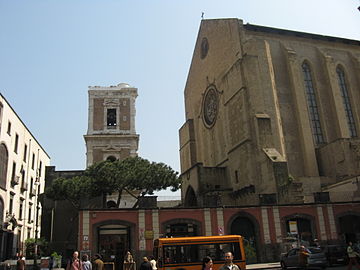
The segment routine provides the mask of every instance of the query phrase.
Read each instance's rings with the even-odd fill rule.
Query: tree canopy
[[[54,200],[69,200],[76,208],[80,207],[80,198],[89,198],[98,196],[111,194],[117,192],[118,196],[117,203],[118,208],[124,191],[137,200],[133,207],[137,207],[140,198],[157,191],[170,187],[173,192],[180,188],[181,182],[177,172],[167,165],[162,163],[151,162],[140,157],[131,157],[123,160],[109,161],[103,161],[95,164],[87,168],[82,176],[78,176],[71,178],[58,178],[54,180],[51,186],[46,189],[46,196]]]

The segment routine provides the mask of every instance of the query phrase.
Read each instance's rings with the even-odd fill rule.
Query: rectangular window
[[[239,183],[238,172],[239,171],[235,170],[235,182],[238,183]]]
[[[23,161],[26,162],[27,160],[27,144],[24,145],[24,150]]]
[[[31,177],[30,184],[30,195],[35,195],[33,191],[33,186],[34,184],[33,177]]]
[[[12,174],[11,179],[13,182],[16,182],[16,178],[15,180],[16,176],[16,164],[17,163],[13,162],[12,170]]]
[[[32,153],[32,162],[31,167],[34,171],[35,163],[35,155],[36,154]]]
[[[7,130],[8,135],[11,135],[11,123],[9,120]]]
[[[15,137],[14,152],[17,153],[18,153],[18,145],[19,135],[17,134],[16,133]]]
[[[37,176],[41,177],[42,173],[42,161],[40,161],[39,166],[39,175]]]
[[[117,125],[116,120],[116,109],[107,109],[107,126],[115,126]]]
[[[31,238],[31,227],[28,227],[27,230],[27,238]]]
[[[9,205],[9,214],[12,214],[13,212],[13,196],[10,196]]]
[[[185,263],[194,263],[199,262],[206,256],[210,256],[214,262],[220,261],[224,261],[224,254],[227,252],[232,252],[234,255],[234,260],[241,260],[241,255],[240,246],[238,242],[228,242],[226,243],[215,243],[193,244],[165,245],[164,244],[163,250],[163,254],[166,259],[164,263],[165,265]]]
[[[31,223],[32,221],[32,203],[29,203],[29,207],[28,218],[28,223]]]
[[[24,202],[21,198],[20,200],[19,211],[19,220],[22,220],[23,210],[23,206]]]

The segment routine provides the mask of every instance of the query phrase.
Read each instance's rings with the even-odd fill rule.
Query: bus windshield
[[[231,251],[234,256],[234,260],[241,260],[241,254],[239,242],[229,242],[225,243],[208,243],[204,244],[200,243],[176,245],[163,245],[164,265],[170,264],[189,263],[199,262],[206,256],[210,256],[214,262],[219,261],[225,261],[224,254]]]

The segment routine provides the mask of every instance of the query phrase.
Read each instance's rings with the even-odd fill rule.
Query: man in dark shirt
[[[150,262],[149,262],[147,257],[143,257],[143,261],[140,266],[139,270],[152,270],[152,266],[151,266]]]

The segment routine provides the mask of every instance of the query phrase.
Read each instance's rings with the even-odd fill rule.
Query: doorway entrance
[[[240,217],[235,218],[233,222],[232,221],[230,230],[231,234],[240,235],[243,237],[244,241],[244,246],[246,257],[247,264],[248,263],[255,263],[258,261],[257,257],[257,240],[255,228],[255,225],[249,218],[240,216]]]
[[[103,258],[103,262],[113,262],[116,270],[122,270],[122,264],[125,253],[129,250],[131,246],[130,239],[130,229],[128,226],[113,224],[108,225],[103,225],[98,228],[98,253],[100,253]]]
[[[344,239],[347,244],[350,241],[354,243],[355,243],[360,240],[360,216],[351,214],[347,215],[345,215],[339,218],[340,232]]]

